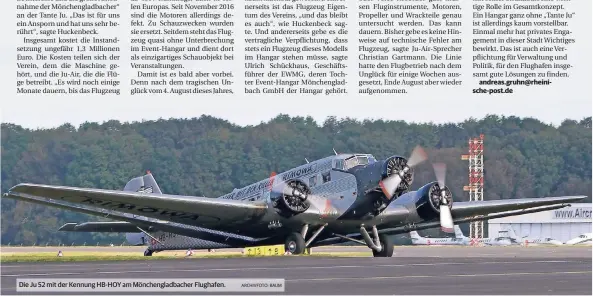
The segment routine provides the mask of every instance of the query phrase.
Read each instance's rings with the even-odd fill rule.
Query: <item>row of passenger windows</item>
[[[331,176],[330,171],[319,174],[316,174],[312,176],[309,177],[307,186],[308,185],[310,189],[319,185],[324,184],[331,181]],[[245,197],[240,200],[244,200],[255,201],[256,197]]]
[[[331,176],[330,171],[326,172],[320,174],[322,175],[316,174],[310,177],[309,178],[308,184],[309,188],[313,188],[314,187],[331,181]],[[319,180],[320,178],[321,176],[321,180]]]

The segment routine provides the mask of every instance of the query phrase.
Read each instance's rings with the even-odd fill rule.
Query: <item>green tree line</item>
[[[467,154],[469,138],[485,134],[485,200],[579,194],[591,197],[591,164],[592,146],[591,117],[580,120],[566,120],[558,127],[530,118],[490,116],[480,119],[469,119],[459,123],[438,124],[397,121],[341,119],[329,116],[324,122],[317,122],[310,117],[279,116],[254,126],[239,126],[222,119],[206,116],[189,119],[174,119],[125,123],[114,120],[102,123],[87,122],[77,127],[67,124],[51,129],[27,129],[15,124],[1,124],[1,184],[3,192],[21,182],[121,190],[127,181],[150,170],[165,193],[216,197],[269,176],[272,171],[281,172],[310,160],[332,155],[334,149],[338,152],[370,153],[381,159],[394,155],[408,156],[416,144],[425,147],[432,162],[445,162],[448,168],[447,183],[457,201],[468,201],[468,194],[462,190],[468,182],[468,162],[461,159],[461,155]],[[1,235],[2,245],[89,244],[122,243],[124,235],[95,233],[79,233],[57,232],[58,228],[66,222],[96,221],[100,218],[33,204],[2,199]],[[415,189],[435,178],[429,161],[416,168],[414,185]]]

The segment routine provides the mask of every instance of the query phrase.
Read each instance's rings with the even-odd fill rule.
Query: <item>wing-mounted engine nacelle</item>
[[[422,219],[427,220],[438,218],[440,214],[440,207],[442,203],[443,193],[447,201],[447,204],[451,210],[453,202],[452,194],[450,190],[446,185],[442,191],[437,181],[426,184],[417,191],[418,200],[417,198],[416,205],[417,213]]]
[[[386,197],[390,200],[393,200],[405,193],[409,192],[414,176],[414,172],[413,168],[407,167],[408,160],[404,157],[395,155],[388,158],[383,162],[382,171],[382,179],[385,179],[393,175],[398,173],[403,172],[403,176],[402,180],[396,190],[393,197]],[[405,172],[403,168],[407,168]]]
[[[270,197],[273,206],[279,210],[281,215],[282,214],[290,216],[301,213],[305,211],[309,208],[310,204],[307,199],[311,192],[308,186],[303,182],[299,180],[291,180],[284,183],[277,188],[274,188]]]

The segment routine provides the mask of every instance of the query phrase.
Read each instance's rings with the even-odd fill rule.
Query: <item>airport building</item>
[[[575,203],[568,207],[556,210],[501,218],[488,220],[488,237],[498,237],[500,231],[504,231],[510,225],[519,238],[525,237],[534,238],[550,238],[565,242],[582,234],[592,232],[592,203]]]

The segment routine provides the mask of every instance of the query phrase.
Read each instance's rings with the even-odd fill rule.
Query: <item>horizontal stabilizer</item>
[[[77,223],[67,223],[58,229],[58,231],[75,231],[75,226],[76,228]]]

